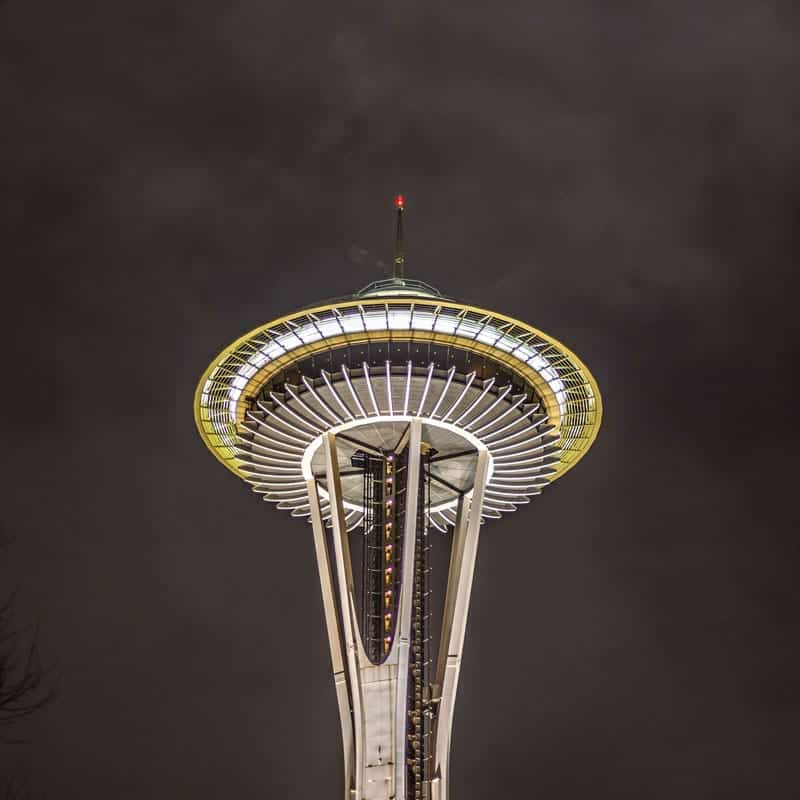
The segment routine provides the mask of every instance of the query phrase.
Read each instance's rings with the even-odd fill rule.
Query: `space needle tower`
[[[216,356],[199,381],[193,406],[200,435],[213,454],[267,502],[311,524],[341,726],[345,800],[446,800],[449,796],[449,758],[453,719],[479,535],[483,525],[518,509],[577,464],[596,438],[602,414],[599,390],[586,365],[560,342],[523,322],[449,298],[424,282],[406,277],[402,230],[405,201],[398,196],[394,277],[376,281],[349,297],[296,311],[246,333]]]

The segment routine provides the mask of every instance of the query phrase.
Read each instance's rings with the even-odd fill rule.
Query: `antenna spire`
[[[404,196],[398,195],[395,199],[394,203],[397,210],[396,225],[396,235],[394,256],[393,279],[404,279],[404,260],[403,235],[402,220],[404,208]]]

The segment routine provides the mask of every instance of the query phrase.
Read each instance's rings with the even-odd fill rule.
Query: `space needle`
[[[576,465],[594,443],[603,410],[597,384],[582,361],[560,342],[524,322],[449,298],[424,282],[406,277],[403,243],[404,199],[398,196],[393,278],[375,281],[346,299],[316,305],[273,320],[240,337],[216,356],[199,381],[193,406],[199,434],[212,453],[268,503],[311,524],[341,727],[345,800],[446,800],[449,796],[449,761],[453,716],[481,526],[519,508]]]

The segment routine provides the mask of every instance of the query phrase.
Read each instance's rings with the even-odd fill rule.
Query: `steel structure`
[[[601,420],[601,398],[589,370],[562,344],[532,327],[502,315],[447,299],[431,286],[405,277],[402,238],[403,200],[397,199],[398,232],[393,278],[375,282],[348,299],[303,310],[256,328],[225,349],[203,374],[194,399],[198,431],[211,451],[267,501],[311,522],[341,723],[345,800],[445,800],[448,796],[448,764],[453,716],[480,527],[485,520],[513,511],[577,463],[594,440]],[[449,545],[447,577],[437,592],[431,574],[431,550]]]

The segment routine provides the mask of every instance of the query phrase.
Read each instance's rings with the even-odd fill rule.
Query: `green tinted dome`
[[[407,296],[411,297],[444,298],[440,291],[423,281],[407,278],[393,277],[372,282],[355,294],[354,298],[373,298]]]

